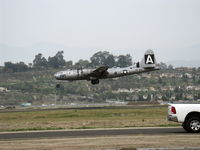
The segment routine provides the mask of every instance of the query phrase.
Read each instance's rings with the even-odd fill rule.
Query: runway
[[[186,134],[186,132],[181,128],[130,128],[126,129],[103,129],[79,130],[69,130],[49,131],[42,131],[22,132],[14,132],[0,133],[0,138],[1,142],[3,140],[22,139],[32,139],[51,138],[71,138],[90,137],[109,136],[129,135],[158,135],[181,134]]]

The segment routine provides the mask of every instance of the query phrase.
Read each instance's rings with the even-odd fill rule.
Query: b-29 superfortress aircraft
[[[141,73],[154,71],[160,69],[156,61],[154,53],[152,50],[147,50],[145,53],[143,58],[142,61],[135,64],[131,66],[123,68],[115,68],[117,67],[110,68],[107,66],[103,66],[93,69],[85,69],[67,70],[58,72],[54,75],[57,80],[64,80],[68,81],[81,80],[86,80],[91,81],[92,84],[99,84],[99,79],[103,79],[120,77],[135,74],[139,74]]]

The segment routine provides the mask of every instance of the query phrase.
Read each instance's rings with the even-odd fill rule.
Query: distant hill
[[[175,67],[200,67],[200,44],[190,46],[181,48],[171,48],[165,49],[167,48],[159,49],[158,50],[158,55],[157,53],[158,59],[158,61],[162,61],[168,63],[166,64],[171,64]]]
[[[175,61],[171,61],[167,62],[168,66],[170,64],[174,66],[175,67],[198,67],[196,68],[200,67],[200,60],[193,60],[189,61],[181,60],[173,60]]]

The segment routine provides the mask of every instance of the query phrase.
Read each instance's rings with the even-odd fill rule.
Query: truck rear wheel
[[[189,132],[189,130],[186,125],[186,123],[183,123],[182,126],[183,127],[185,131]]]
[[[195,133],[199,133],[200,131],[200,118],[195,116],[191,117],[186,121],[186,132],[188,129],[188,132]]]

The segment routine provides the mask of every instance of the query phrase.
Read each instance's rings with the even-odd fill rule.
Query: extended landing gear
[[[91,80],[91,84],[95,85],[93,84],[99,84],[99,79],[94,79],[96,80]]]
[[[57,89],[55,90],[64,90],[64,85],[60,84],[56,84],[55,88]]]
[[[56,88],[58,89],[62,86],[60,84],[56,84]]]

